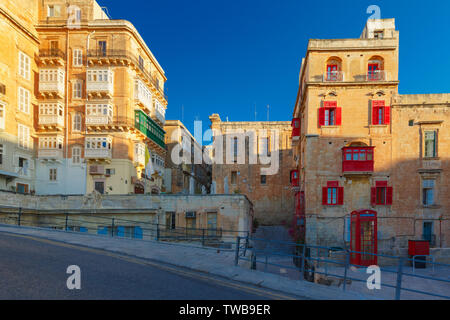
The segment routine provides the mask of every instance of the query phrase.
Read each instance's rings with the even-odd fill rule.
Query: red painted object
[[[300,118],[294,118],[291,123],[292,129],[292,137],[299,137],[300,135]]]
[[[299,185],[299,171],[297,170],[292,170],[291,173],[291,186],[294,187],[298,187]]]
[[[359,266],[366,266],[377,265],[377,212],[372,210],[359,210],[351,213],[351,240],[350,247],[352,252],[351,255],[351,264]]]
[[[409,240],[408,243],[408,253],[410,256],[419,255],[428,255],[430,254],[429,241],[423,240]]]
[[[343,149],[342,172],[374,172],[374,147],[344,147]]]

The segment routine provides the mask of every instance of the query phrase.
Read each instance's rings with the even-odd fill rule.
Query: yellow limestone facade
[[[41,194],[83,194],[97,191],[105,194],[160,193],[166,149],[164,139],[164,128],[167,99],[164,89],[166,78],[164,71],[138,32],[130,22],[123,20],[111,20],[94,0],[72,0],[8,1],[0,3],[1,23],[0,83],[6,88],[6,93],[0,93],[0,106],[3,116],[0,120],[0,134],[3,143],[0,186],[4,190]],[[147,147],[152,165],[145,169]]]
[[[449,201],[450,175],[449,139],[450,111],[449,94],[411,95],[398,94],[399,33],[395,28],[395,19],[369,20],[360,39],[310,40],[305,57],[302,62],[299,80],[299,87],[293,118],[300,120],[300,133],[293,138],[294,158],[301,177],[297,192],[305,195],[296,213],[299,218],[304,217],[306,222],[306,243],[344,247],[351,245],[352,230],[351,213],[356,210],[374,210],[377,214],[377,232],[366,232],[367,237],[377,237],[378,251],[394,251],[408,246],[408,240],[428,239],[432,247],[447,247],[450,243]]]

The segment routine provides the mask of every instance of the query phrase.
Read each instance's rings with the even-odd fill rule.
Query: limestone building
[[[164,71],[138,32],[130,22],[123,20],[111,20],[95,0],[71,0],[13,1],[7,0],[0,3],[2,48],[0,55],[2,77],[0,81],[6,89],[6,95],[0,95],[0,107],[4,109],[2,122],[7,124],[1,135],[5,145],[2,152],[7,165],[1,187],[7,190],[13,189],[22,192],[34,192],[38,194],[85,194],[96,190],[101,193],[116,194],[159,192],[162,186],[162,170],[166,153],[164,138],[164,127],[167,98],[164,91],[165,76]],[[144,170],[146,163],[146,148],[150,157],[159,159],[153,163],[153,170]]]
[[[281,225],[291,220],[294,209],[294,194],[291,189],[290,184],[291,171],[296,168],[292,158],[291,139],[291,123],[283,121],[265,121],[244,122],[222,121],[217,113],[210,116],[212,133],[214,142],[210,151],[213,160],[212,169],[212,180],[213,190],[218,194],[245,194],[253,204],[254,216],[259,225]],[[264,173],[264,168],[269,170]]]
[[[450,199],[447,195],[450,178],[449,139],[450,107],[448,94],[412,95],[402,95],[398,94],[399,33],[395,28],[395,19],[369,20],[360,39],[310,40],[305,57],[302,62],[299,79],[299,88],[293,116],[293,135],[294,155],[300,179],[296,191],[296,215],[299,226],[306,226],[306,243],[314,244],[358,248],[362,251],[389,251],[408,247],[408,240],[427,239],[432,246],[443,247],[450,245],[450,228],[449,217]],[[369,216],[376,218],[360,225],[361,229],[356,228],[357,221],[362,221]]]
[[[204,146],[196,140],[182,122],[178,120],[167,120],[164,127],[166,134],[165,138],[167,147],[166,166],[164,180],[164,190],[167,193],[180,194],[209,194],[211,191],[211,165],[209,161],[203,161]],[[196,162],[196,153],[199,160]]]

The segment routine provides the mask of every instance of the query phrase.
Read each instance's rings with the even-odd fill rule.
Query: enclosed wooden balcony
[[[60,131],[64,126],[64,106],[60,103],[43,103],[39,105],[39,114],[38,121],[39,129],[44,130],[56,130]]]
[[[65,93],[65,73],[64,69],[60,68],[56,68],[52,69],[40,69],[39,74],[39,93],[44,97],[52,99],[59,99],[64,97]]]
[[[112,98],[114,91],[114,74],[112,70],[108,68],[104,68],[102,69],[91,69],[87,71],[87,77],[86,88],[87,94],[89,99],[102,98]]]
[[[343,150],[342,170],[345,175],[371,175],[374,170],[374,147],[363,146],[359,147],[344,147]]]

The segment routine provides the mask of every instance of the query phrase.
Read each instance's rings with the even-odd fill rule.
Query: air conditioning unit
[[[185,214],[185,218],[196,218],[196,212],[186,212]]]
[[[94,175],[103,175],[104,173],[104,166],[95,165],[91,165],[90,167],[89,165],[89,174]]]

